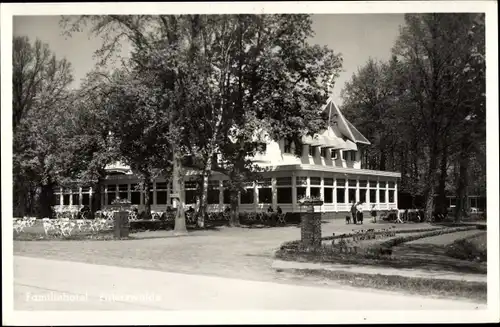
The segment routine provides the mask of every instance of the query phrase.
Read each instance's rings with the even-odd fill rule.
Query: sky
[[[345,82],[351,79],[352,75],[371,58],[379,60],[387,60],[390,56],[392,47],[399,34],[399,28],[404,22],[403,14],[313,14],[312,18],[313,22],[312,28],[316,35],[309,41],[313,44],[326,45],[336,53],[342,54],[343,62],[343,69],[339,78],[335,80],[335,85],[333,91],[333,98],[338,104],[342,103],[340,95]],[[93,58],[93,53],[101,46],[101,40],[95,37],[91,37],[85,32],[77,33],[69,38],[62,35],[62,30],[59,25],[60,16],[14,16],[13,21],[13,32],[15,36],[27,36],[32,40],[37,38],[48,44],[50,48],[58,58],[64,57],[71,62],[75,80],[71,86],[77,88],[82,78],[93,68],[96,62]]]

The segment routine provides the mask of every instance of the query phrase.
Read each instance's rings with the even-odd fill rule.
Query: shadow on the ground
[[[433,244],[405,244],[395,248],[393,254],[397,257],[392,266],[396,266],[400,268],[418,268],[430,270],[438,270],[453,271],[467,273],[477,273],[486,274],[487,270],[487,266],[485,262],[476,262],[456,259],[448,256],[446,253],[446,247]]]

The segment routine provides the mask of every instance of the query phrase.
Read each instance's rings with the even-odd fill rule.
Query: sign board
[[[179,193],[171,193],[170,196],[172,198],[180,198]]]

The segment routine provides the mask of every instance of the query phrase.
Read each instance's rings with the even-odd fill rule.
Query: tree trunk
[[[212,135],[209,141],[208,145],[207,154],[207,158],[203,172],[202,196],[201,203],[201,207],[200,214],[198,218],[198,223],[199,227],[204,228],[204,219],[207,205],[208,191],[208,180],[212,169],[213,157],[215,154],[216,147],[216,143],[218,135],[222,121],[223,111],[223,106],[221,105],[217,113],[213,109],[213,114],[217,116],[216,120]],[[222,98],[222,90],[220,96]]]
[[[28,188],[26,187],[26,183],[22,183],[24,182],[18,178],[14,177],[13,190],[13,217],[22,217],[26,215],[28,208],[28,198],[30,195]]]
[[[51,182],[45,185],[41,185],[40,189],[40,193],[38,199],[38,209],[39,207],[38,216],[40,218],[52,218],[53,214],[52,213],[52,207],[54,192],[55,183]]]
[[[469,155],[468,151],[469,145],[464,135],[464,139],[461,146],[460,156],[459,171],[459,176],[457,189],[456,196],[455,221],[459,221],[466,216],[468,203],[467,198],[468,177]]]
[[[92,203],[91,208],[92,216],[96,211],[101,209],[101,185],[102,179],[98,179],[100,180],[92,187],[93,192],[92,195]]]
[[[231,189],[230,194],[231,213],[230,226],[235,227],[240,226],[239,217],[238,195],[238,191],[234,189]]]
[[[437,193],[438,194],[436,206],[436,211],[443,214],[447,212],[446,189],[447,170],[448,162],[448,153],[446,145],[443,150],[441,161],[439,183]]]
[[[174,230],[174,235],[186,235],[187,231],[184,210],[184,194],[182,184],[183,186],[183,175],[180,154],[177,149],[174,149],[173,156],[174,156],[173,165],[173,180],[172,178],[173,193],[177,193],[179,197],[174,199],[176,203],[177,207]]]
[[[200,213],[198,217],[198,227],[203,228],[204,226],[204,221],[207,207],[208,197],[208,192],[209,176],[212,166],[212,156],[210,156],[206,162],[203,173],[202,188],[202,195],[200,205],[200,209],[199,211]]]
[[[386,158],[385,149],[382,148],[380,152],[380,159],[379,170],[383,171],[386,170]]]
[[[151,177],[149,173],[144,173],[143,171],[144,176],[143,180],[144,186],[144,197],[145,213],[146,217],[150,218],[151,216],[151,208],[150,189]]]
[[[424,220],[431,220],[433,215],[434,207],[435,180],[435,176],[437,168],[438,155],[437,148],[437,144],[433,144],[430,155],[430,159],[427,173],[426,184],[424,195],[426,204],[425,205],[425,215]]]

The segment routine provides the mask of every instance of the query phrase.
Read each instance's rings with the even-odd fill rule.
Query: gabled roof
[[[323,111],[328,110],[329,120],[330,127],[332,126],[332,122],[336,122],[337,127],[341,134],[351,141],[356,143],[371,144],[345,117],[340,110],[334,101],[331,96],[323,107]]]

